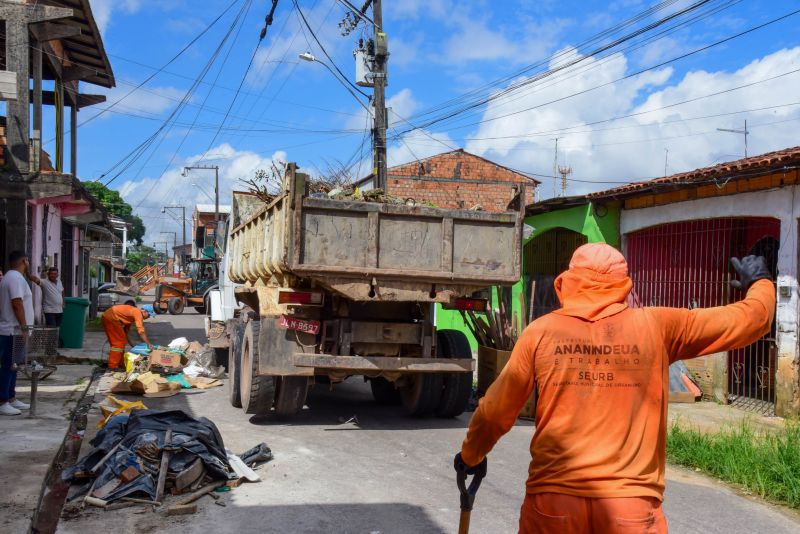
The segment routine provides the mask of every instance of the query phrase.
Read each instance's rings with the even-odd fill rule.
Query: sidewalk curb
[[[62,442],[49,467],[40,491],[39,498],[28,531],[32,534],[38,534],[51,533],[56,531],[69,486],[61,482],[61,474],[65,468],[72,466],[78,458],[87,424],[87,414],[92,405],[99,380],[104,371],[100,369],[95,369],[89,382],[77,402],[72,414],[70,424]]]

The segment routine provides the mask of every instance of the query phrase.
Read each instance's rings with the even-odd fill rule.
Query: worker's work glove
[[[742,258],[741,260],[735,257],[730,258],[730,262],[732,266],[737,273],[739,280],[733,280],[730,282],[731,286],[746,292],[755,281],[762,279],[772,279],[772,276],[766,264],[766,259],[762,256],[757,256],[752,255]]]
[[[479,464],[475,466],[468,466],[463,460],[460,452],[455,455],[454,462],[454,468],[458,474],[462,472],[467,475],[478,475],[482,478],[486,475],[488,462],[486,458]]]

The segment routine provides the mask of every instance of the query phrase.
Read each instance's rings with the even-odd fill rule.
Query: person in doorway
[[[19,415],[23,409],[28,409],[29,405],[16,398],[16,384],[17,372],[13,358],[14,341],[15,337],[28,335],[28,328],[34,323],[34,311],[32,295],[28,280],[38,283],[40,279],[29,275],[29,265],[27,255],[20,251],[14,251],[9,256],[9,262],[10,268],[0,282],[0,415]]]
[[[47,271],[47,278],[38,281],[38,283],[42,290],[42,307],[45,318],[45,325],[53,327],[60,327],[63,315],[65,301],[63,285],[59,278],[59,270],[55,267],[50,267]]]
[[[126,345],[135,346],[134,342],[130,339],[130,328],[134,324],[141,340],[152,350],[152,345],[148,339],[143,323],[149,316],[148,312],[132,305],[114,305],[103,313],[101,321],[110,346],[108,358],[108,369],[120,369],[124,367],[123,353]]]
[[[535,388],[538,393],[535,431],[530,448],[532,456],[518,531],[527,534],[552,533],[630,532],[667,533],[667,524],[661,506],[665,483],[665,452],[670,364],[675,361],[747,346],[769,332],[775,308],[775,288],[763,257],[750,256],[731,260],[746,298],[732,305],[707,309],[631,308],[625,303],[632,286],[625,258],[613,247],[603,244],[589,244],[577,248],[567,269],[553,284],[563,307],[532,322],[521,335],[505,368],[480,402],[472,418],[460,452],[455,456],[455,470],[473,474],[499,439],[514,425],[516,418]]]

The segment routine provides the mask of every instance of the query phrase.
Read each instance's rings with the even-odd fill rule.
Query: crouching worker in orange
[[[124,368],[123,354],[126,344],[133,346],[136,344],[129,338],[131,325],[135,324],[137,332],[142,341],[152,350],[152,345],[148,339],[143,323],[149,316],[148,312],[131,305],[114,305],[102,314],[102,324],[110,345],[110,349],[108,357],[108,369],[117,369]]]
[[[625,259],[617,250],[605,244],[589,244],[576,249],[568,269],[555,280],[555,288],[563,308],[533,321],[522,334],[507,365],[482,399],[472,418],[460,453],[455,458],[456,469],[471,473],[482,463],[500,437],[514,425],[516,418],[533,391],[537,387],[536,428],[530,447],[532,458],[520,520],[520,532],[527,534],[611,533],[616,532],[667,533],[667,523],[661,508],[665,483],[665,452],[670,362],[747,346],[769,332],[775,306],[775,289],[763,257],[750,256],[731,260],[746,298],[732,305],[707,309],[631,308],[625,303],[632,286]]]

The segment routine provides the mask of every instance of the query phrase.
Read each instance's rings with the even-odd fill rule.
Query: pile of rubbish
[[[79,513],[86,505],[111,510],[140,505],[154,506],[170,515],[190,514],[198,511],[195,501],[209,494],[219,506],[225,506],[219,495],[239,486],[244,480],[256,482],[262,478],[252,469],[273,459],[273,454],[264,442],[237,456],[225,448],[221,435],[214,423],[205,418],[193,418],[180,410],[166,411],[140,409],[111,417],[90,443],[95,448],[73,466],[62,473],[62,479],[70,485],[66,515]]]
[[[215,365],[213,349],[196,341],[189,342],[185,337],[173,339],[167,347],[155,347],[151,352],[145,344],[137,345],[124,355],[125,361],[125,372],[114,373],[111,393],[141,395],[148,397],[162,397],[175,395],[183,389],[199,388],[204,389],[223,385],[220,379],[224,374],[226,368]]]
[[[364,191],[354,186],[347,186],[345,187],[337,187],[325,192],[315,192],[310,195],[313,198],[327,198],[335,200],[345,200],[371,202],[379,203],[403,205],[407,204],[407,201],[389,194],[382,189],[371,189]]]

